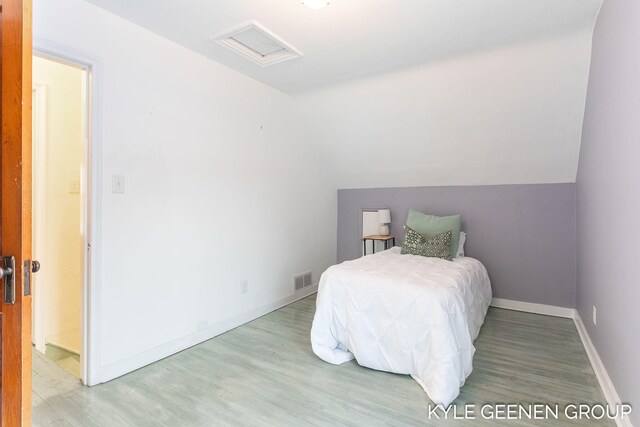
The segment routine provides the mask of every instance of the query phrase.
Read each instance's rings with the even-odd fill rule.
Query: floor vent
[[[312,272],[307,272],[294,276],[294,290],[296,291],[308,286],[312,285]]]
[[[215,41],[227,48],[256,63],[262,66],[268,66],[302,56],[302,53],[290,45],[262,26],[253,21],[246,23],[220,34],[210,37],[210,39]]]

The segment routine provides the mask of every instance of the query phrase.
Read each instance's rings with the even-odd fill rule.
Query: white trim
[[[577,330],[590,362],[598,380],[601,389],[608,405],[613,406],[622,404],[622,402],[591,339],[577,310],[573,308],[562,307],[533,303],[496,298],[492,298],[491,307],[507,309],[532,313],[573,319]],[[633,427],[629,417],[622,419],[618,418],[614,419],[618,427]]]
[[[32,215],[33,219],[32,228],[32,259],[37,260],[42,258],[38,242],[42,241],[41,235],[46,228],[46,201],[44,197],[37,197],[38,194],[46,194],[46,170],[47,164],[46,160],[47,116],[47,85],[42,83],[33,82],[32,92],[33,100],[33,122],[36,132],[33,133],[32,144]],[[32,341],[38,351],[44,354],[46,350],[46,303],[47,286],[38,286],[39,276],[34,274],[33,296],[32,300],[33,304]]]
[[[87,156],[88,172],[86,189],[87,205],[84,227],[86,231],[85,276],[83,291],[81,373],[83,383],[87,385],[95,385],[100,383],[101,355],[101,312],[100,308],[101,298],[101,222],[102,179],[102,62],[100,58],[72,48],[34,36],[33,45],[33,53],[53,60],[75,66],[87,71],[87,96],[89,104],[87,111]]]
[[[566,318],[574,318],[575,309],[563,307],[534,303],[524,302],[497,298],[493,298],[490,305],[493,307],[538,314]]]
[[[621,400],[591,339],[577,310],[575,310],[574,321],[584,347],[593,368],[608,405],[612,406],[622,404]],[[618,427],[633,427],[629,417],[622,419],[618,418],[614,419]]]
[[[208,340],[283,307],[317,292],[318,285],[314,284],[299,290],[288,296],[250,311],[218,323],[195,333],[174,340],[103,367],[101,381],[106,382],[181,351]]]

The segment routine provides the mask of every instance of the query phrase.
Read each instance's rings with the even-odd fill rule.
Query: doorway
[[[32,173],[33,231],[33,258],[39,260],[43,267],[34,279],[32,339],[36,351],[75,377],[83,381],[85,357],[83,353],[85,339],[83,318],[84,294],[86,287],[87,246],[88,160],[88,69],[53,58],[33,55],[33,169]]]

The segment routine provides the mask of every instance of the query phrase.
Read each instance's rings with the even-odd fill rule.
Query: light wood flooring
[[[428,419],[429,400],[417,383],[409,377],[366,369],[352,362],[339,366],[327,364],[314,355],[310,347],[309,332],[315,308],[315,294],[192,348],[105,384],[88,388],[53,363],[34,351],[33,400],[33,425],[38,426],[216,426],[221,425],[290,426],[467,425],[577,425],[582,423],[565,419],[550,421],[441,420]],[[455,403],[460,407],[468,403],[476,403],[478,410],[484,403],[605,403],[604,398],[572,320],[491,308],[475,345],[474,371],[468,379]],[[609,421],[582,421],[589,425],[615,425]]]

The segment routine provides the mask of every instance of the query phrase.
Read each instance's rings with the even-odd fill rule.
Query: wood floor
[[[428,420],[428,409],[430,402],[418,384],[409,377],[366,369],[352,362],[337,367],[323,362],[311,352],[309,333],[315,307],[315,294],[286,307],[197,346],[103,385],[90,388],[84,387],[55,364],[35,355],[33,382],[33,424],[37,426],[201,426],[234,425],[269,426],[352,425],[370,426],[383,425],[497,425],[496,420]],[[460,407],[467,403],[474,403],[479,407],[486,403],[601,403],[605,402],[572,320],[491,308],[475,345],[474,370],[455,403]],[[581,423],[561,418],[553,421],[502,421],[502,425],[576,425]],[[588,425],[615,425],[602,421],[590,421]]]

